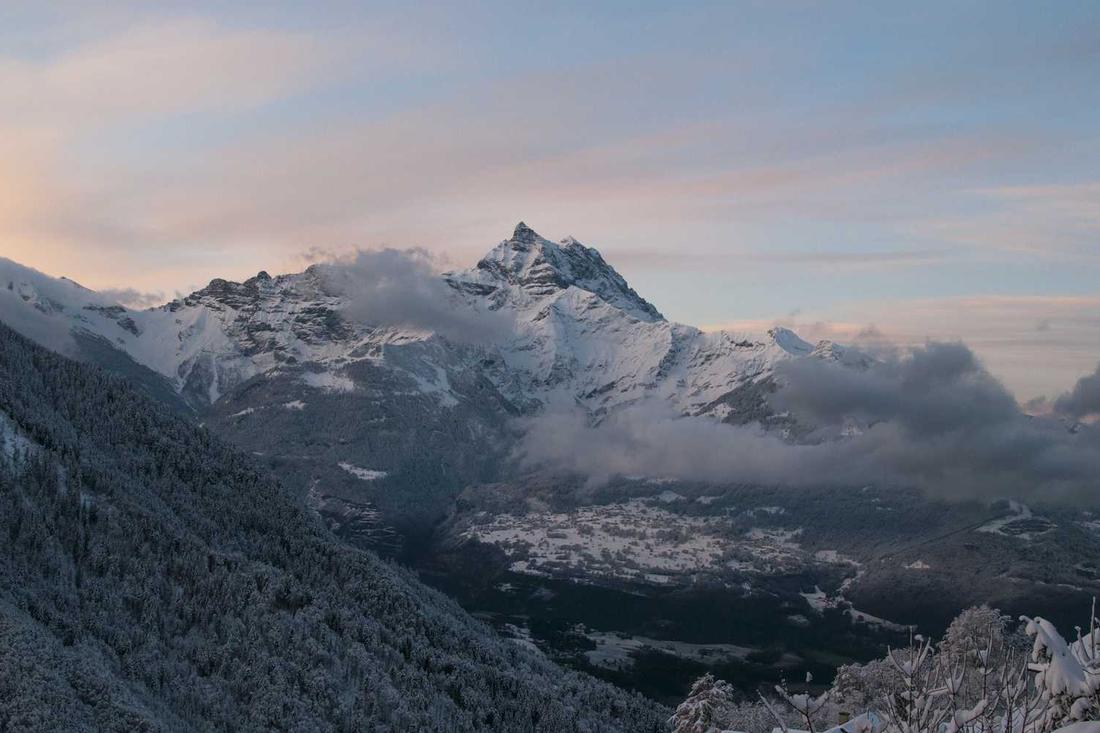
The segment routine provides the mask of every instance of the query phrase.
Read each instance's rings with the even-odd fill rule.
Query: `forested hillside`
[[[134,391],[122,381],[44,350],[0,326],[0,731],[138,730],[627,731],[663,731],[668,710],[582,675],[567,672],[513,642],[502,640],[448,599],[418,583],[408,572],[334,540],[252,460]]]

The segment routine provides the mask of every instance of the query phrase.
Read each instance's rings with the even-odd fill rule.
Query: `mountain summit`
[[[658,310],[634,291],[617,271],[607,263],[596,249],[587,247],[569,236],[557,244],[543,237],[521,221],[516,226],[511,238],[502,242],[478,262],[474,271],[452,275],[454,281],[476,286],[486,294],[502,286],[518,286],[535,298],[557,295],[563,290],[572,287],[594,294],[604,301],[640,320],[651,322],[665,320]]]

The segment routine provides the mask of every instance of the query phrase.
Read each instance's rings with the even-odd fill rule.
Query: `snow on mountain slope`
[[[8,285],[0,300],[0,317],[24,333],[68,355],[81,355],[72,335],[104,341],[164,378],[195,407],[216,403],[222,396],[257,375],[273,375],[288,371],[301,372],[302,383],[320,389],[348,388],[349,381],[337,371],[351,361],[381,359],[388,348],[399,351],[411,344],[426,347],[436,340],[433,335],[404,332],[398,329],[370,328],[347,322],[339,315],[344,300],[327,292],[321,268],[313,267],[302,273],[272,278],[264,272],[240,284],[216,278],[207,287],[159,307],[141,311],[129,310],[65,279],[56,280],[8,261],[0,261],[0,282]],[[424,391],[447,392],[435,368],[411,365],[406,357],[391,360],[415,372]],[[422,347],[429,361],[438,354]]]
[[[653,306],[639,296],[614,269],[607,264],[597,250],[586,247],[572,237],[567,238],[558,245],[541,237],[521,221],[516,227],[511,238],[501,243],[480,260],[474,270],[453,274],[450,279],[453,284],[472,293],[492,296],[493,305],[499,308],[507,305],[522,307],[547,296],[555,296],[571,288],[590,294],[635,318],[647,321],[660,321],[664,318]]]
[[[646,397],[667,400],[683,413],[728,416],[730,408],[718,400],[738,388],[769,378],[775,363],[786,358],[811,355],[815,348],[786,329],[774,329],[762,337],[728,332],[705,333],[695,328],[670,322],[626,284],[597,251],[570,237],[557,244],[541,237],[521,222],[510,239],[500,244],[470,270],[445,274],[446,280],[469,301],[488,301],[490,308],[510,310],[515,318],[515,338],[501,349],[501,355],[516,378],[519,395],[535,395],[542,402],[579,402],[598,415]]]
[[[110,311],[100,310],[114,305],[106,299],[66,278],[53,278],[0,256],[0,316],[7,323],[34,340],[54,350],[71,355],[77,348],[71,336],[70,329],[87,326],[99,330],[101,326],[92,322],[111,319]]]
[[[56,349],[68,334],[104,340],[165,380],[194,407],[209,405],[255,377],[297,373],[307,388],[352,390],[358,387],[346,372],[349,365],[364,361],[408,375],[414,388],[450,408],[460,398],[450,386],[464,371],[479,370],[514,404],[528,410],[553,403],[580,404],[597,416],[643,399],[664,399],[681,412],[742,421],[759,418],[760,394],[774,388],[770,381],[774,365],[781,360],[813,356],[843,359],[844,350],[831,344],[811,345],[784,328],[761,335],[710,333],[667,321],[655,307],[638,295],[599,253],[570,237],[554,244],[520,222],[511,237],[497,245],[472,269],[442,274],[456,309],[507,313],[514,327],[485,344],[457,344],[430,330],[393,327],[344,316],[354,293],[336,282],[334,265],[314,265],[302,273],[272,277],[264,271],[240,284],[218,279],[193,294],[150,310],[129,310],[67,280],[55,280],[5,260],[0,262],[0,317]]]

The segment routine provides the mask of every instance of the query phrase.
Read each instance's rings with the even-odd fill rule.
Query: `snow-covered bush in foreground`
[[[676,733],[710,733],[727,729],[750,731],[769,729],[775,723],[771,713],[763,704],[755,702],[735,702],[735,692],[728,683],[707,674],[694,683],[687,699],[679,705],[670,721]]]
[[[761,696],[758,703],[735,702],[735,692],[728,684],[709,675],[697,681],[670,721],[676,733],[722,733],[726,731],[808,733],[1100,733],[1100,700],[1100,634],[1094,608],[1087,635],[1077,629],[1076,640],[1068,643],[1047,619],[1022,617],[1022,630],[1010,633],[1009,619],[993,609],[982,607],[965,610],[951,625],[939,645],[915,635],[906,649],[890,650],[885,659],[839,668],[833,687],[817,696],[804,692],[792,693],[785,684],[775,687],[775,696]],[[865,711],[849,721],[847,711]]]

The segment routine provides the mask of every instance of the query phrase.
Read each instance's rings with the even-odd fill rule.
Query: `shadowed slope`
[[[400,569],[334,541],[252,461],[109,376],[46,351],[0,325],[0,671],[0,728],[19,730],[630,730],[662,730],[666,710],[589,678],[566,671],[501,638]]]

